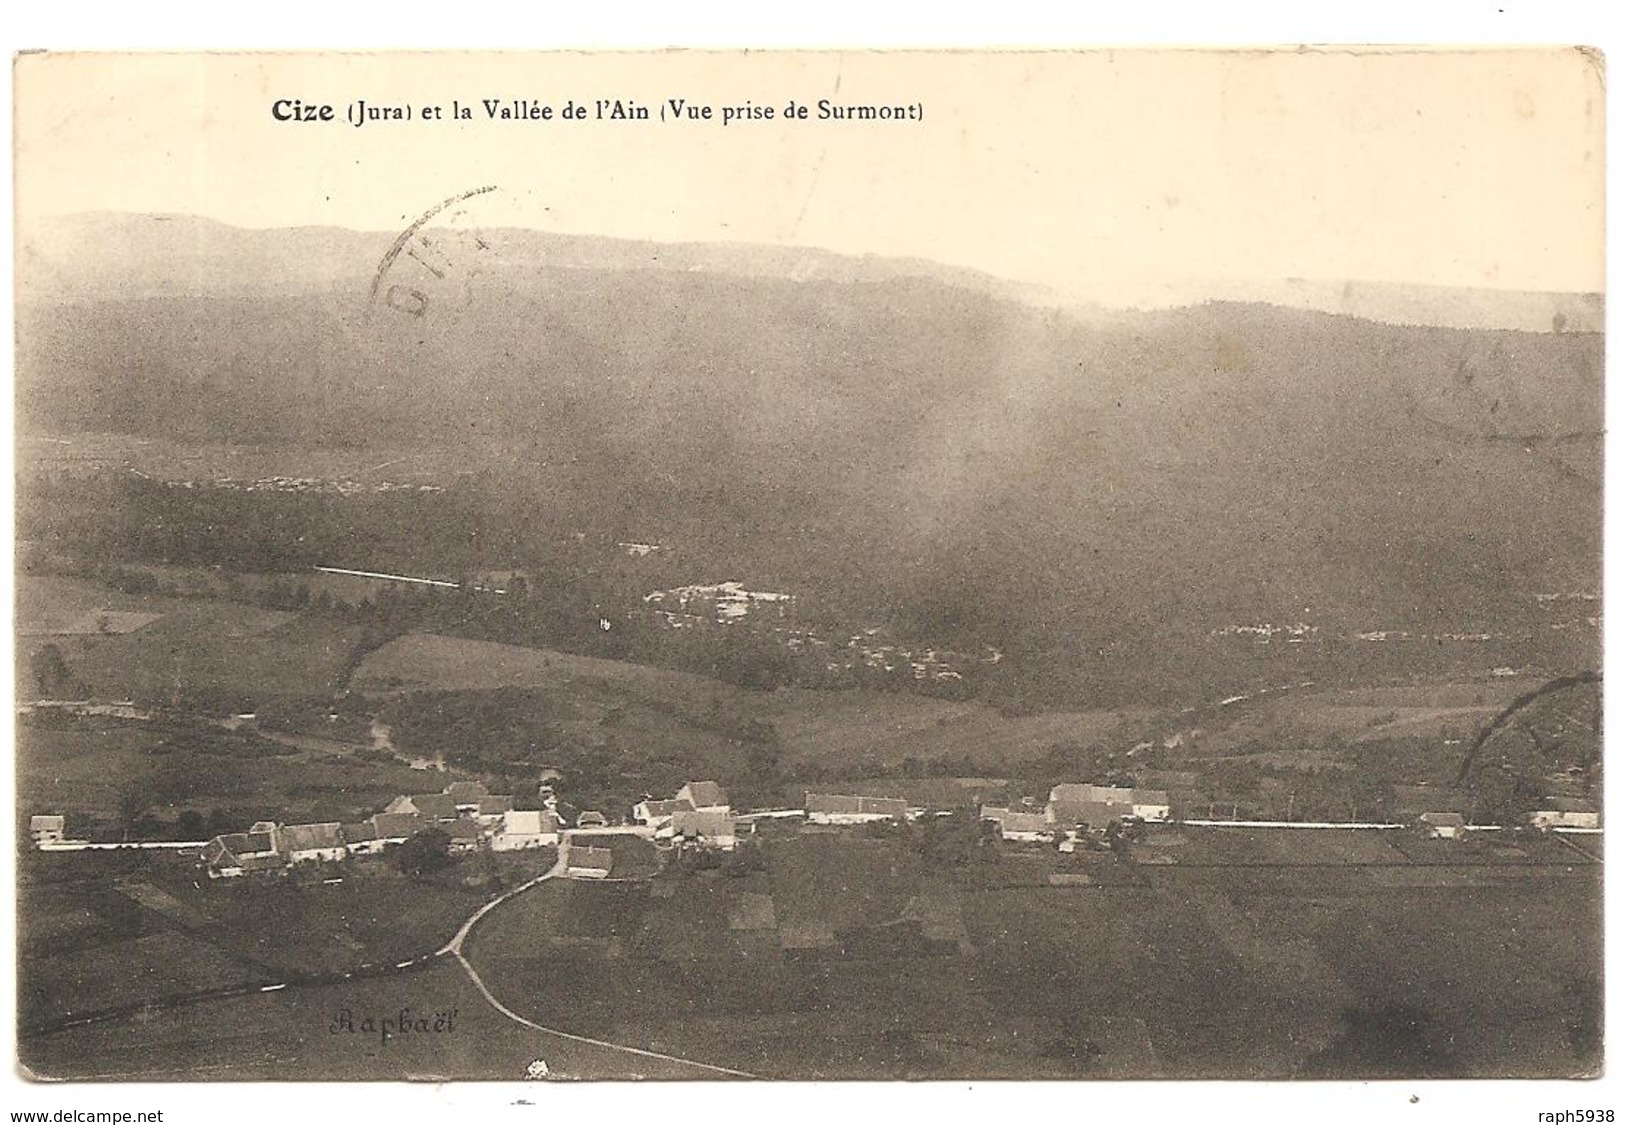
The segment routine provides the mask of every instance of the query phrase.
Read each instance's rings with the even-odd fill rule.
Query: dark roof
[[[1052,826],[1048,823],[1045,813],[984,807],[981,814],[983,819],[991,819],[998,822],[1002,831],[1037,832],[1048,831]]]
[[[511,810],[514,806],[514,798],[510,796],[487,796],[479,799],[478,804],[478,815],[485,816],[495,816]]]
[[[639,803],[645,808],[647,817],[669,817],[679,811],[694,811],[694,805],[686,799],[671,799],[661,800],[647,799]]]
[[[246,841],[245,851],[259,853],[271,853],[276,851],[276,843],[274,834],[270,832],[252,832],[243,837]]]
[[[689,782],[684,788],[688,791],[688,797],[696,808],[726,806],[729,802],[725,790],[717,783],[713,781]]]
[[[282,829],[283,849],[288,852],[340,848],[344,846],[344,840],[341,834],[341,825],[335,821],[324,823],[287,825]]]
[[[481,830],[478,824],[469,820],[457,820],[446,826],[445,829],[453,840],[479,839],[481,835]]]
[[[219,867],[238,866],[237,853],[250,851],[248,834],[234,833],[216,836],[207,843],[203,851],[203,857],[208,866]]]
[[[377,832],[378,837],[388,839],[404,839],[409,838],[425,826],[421,817],[413,813],[382,813],[374,816],[372,822]]]
[[[412,796],[411,800],[414,808],[425,817],[440,820],[450,820],[456,818],[458,812],[456,798],[449,794],[426,794]]]
[[[676,833],[706,837],[734,836],[734,821],[730,815],[719,811],[698,810],[696,811],[679,811],[672,818],[672,829]]]
[[[1097,826],[1102,826],[1115,819],[1121,818],[1129,814],[1131,806],[1117,801],[1110,802],[1081,800],[1065,800],[1053,802],[1054,823],[1065,826],[1081,823]]]
[[[341,826],[341,833],[346,844],[374,841],[380,839],[380,834],[376,826],[371,822],[364,821],[356,823],[346,823]]]

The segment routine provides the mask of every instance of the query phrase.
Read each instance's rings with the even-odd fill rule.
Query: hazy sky
[[[396,230],[444,197],[483,184],[501,189],[479,201],[481,222],[650,239],[787,242],[856,253],[923,256],[1075,293],[1155,278],[1346,278],[1517,289],[1600,290],[1603,281],[1603,102],[1600,72],[1577,52],[1397,53],[785,54],[181,56],[28,56],[16,68],[16,185],[21,239],[34,215],[91,210],[190,212],[249,227],[315,224]],[[838,103],[923,104],[922,123],[757,122],[488,122],[479,99],[631,99],[652,109],[666,99],[779,107],[826,97]],[[270,105],[281,96],[344,108],[359,97],[378,105],[472,104],[474,122],[275,123]]]

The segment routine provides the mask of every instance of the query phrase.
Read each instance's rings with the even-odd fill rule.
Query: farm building
[[[501,827],[492,838],[491,845],[494,851],[505,851],[555,845],[558,841],[559,820],[555,813],[545,810],[511,810],[503,814]]]
[[[1418,819],[1429,839],[1455,839],[1466,835],[1465,817],[1459,812],[1424,812]]]
[[[450,837],[449,851],[455,853],[477,851],[485,836],[479,824],[472,819],[460,818],[441,827]]]
[[[657,838],[672,838],[709,847],[731,850],[737,845],[736,828],[733,818],[727,811],[709,810],[689,810],[676,813],[667,826],[657,833]]]
[[[262,873],[281,869],[284,865],[282,855],[278,852],[276,833],[256,830],[249,833],[233,833],[216,836],[205,845],[201,858],[210,878],[231,878],[253,873]]]
[[[416,813],[406,812],[386,812],[370,817],[370,822],[376,830],[380,839],[386,844],[404,842],[431,823]]]
[[[477,813],[482,799],[489,796],[489,792],[483,783],[476,781],[453,782],[444,789],[443,794],[450,797],[458,812],[472,814]]]
[[[289,863],[312,861],[340,861],[349,853],[338,822],[325,823],[288,825],[282,828],[278,851],[285,856]]]
[[[817,794],[808,792],[805,803],[808,820],[816,824],[845,825],[866,823],[885,820],[905,820],[908,814],[907,802],[900,798]]]
[[[450,794],[404,795],[396,798],[383,810],[387,814],[414,814],[431,823],[444,823],[456,820],[459,815],[455,799]]]
[[[38,845],[62,842],[65,838],[65,817],[61,815],[32,815],[30,822],[30,832],[33,842]]]
[[[1111,820],[1133,817],[1149,821],[1164,821],[1170,819],[1171,809],[1167,793],[1162,790],[1080,784],[1060,784],[1051,790],[1046,812],[1051,825],[1070,825],[1084,823],[1099,826]]]
[[[573,845],[568,848],[566,867],[566,876],[577,878],[607,878],[613,868],[613,854],[610,848]]]
[[[513,810],[514,800],[512,796],[488,795],[479,799],[474,816],[483,824],[491,828],[500,824],[507,813]]]
[[[694,807],[689,801],[677,799],[661,800],[647,798],[633,807],[633,819],[637,823],[658,829],[667,825],[678,811],[694,812]]]
[[[980,811],[980,819],[998,824],[1001,838],[1007,841],[1032,842],[1048,842],[1054,838],[1055,829],[1044,812],[1015,810],[994,806],[983,806]]]
[[[687,782],[676,794],[676,801],[687,801],[695,811],[720,811],[726,813],[730,808],[729,799],[724,789],[714,781]]]
[[[387,842],[380,834],[373,820],[343,824],[340,830],[346,848],[351,855],[370,855],[380,853],[385,847]]]
[[[1528,823],[1542,830],[1554,828],[1572,828],[1595,829],[1600,826],[1600,814],[1595,803],[1587,800],[1568,798],[1547,798],[1542,808],[1527,814]]]

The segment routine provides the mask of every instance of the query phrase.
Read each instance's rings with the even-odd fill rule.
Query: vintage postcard
[[[27,55],[15,59],[17,1065],[39,1081],[1586,1078],[1602,1072],[1603,60],[1588,49]]]

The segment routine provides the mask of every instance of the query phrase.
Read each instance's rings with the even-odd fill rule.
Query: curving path
[[[503,902],[546,881],[563,876],[567,866],[568,843],[560,847],[558,859],[549,871],[509,891],[485,904],[467,920],[452,939],[432,956],[449,956],[455,958],[476,988],[492,1008],[507,1018],[523,1026],[550,1036],[640,1057],[649,1058],[691,1067],[708,1072],[732,1077],[754,1079],[760,1076],[746,1072],[640,1048],[610,1042],[546,1027],[519,1015],[505,1005],[491,992],[463,952],[463,945],[478,922]]]

